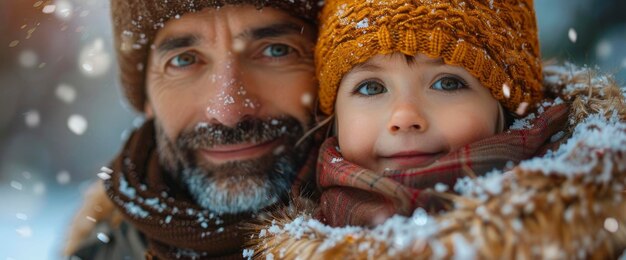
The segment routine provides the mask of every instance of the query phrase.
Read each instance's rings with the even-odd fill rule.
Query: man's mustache
[[[220,124],[199,123],[194,129],[190,129],[182,132],[177,139],[177,144],[179,148],[190,149],[210,148],[219,145],[230,145],[246,143],[261,143],[284,137],[297,138],[303,134],[303,128],[298,120],[292,117],[286,116],[280,117],[272,117],[264,119],[256,118],[247,118],[237,123],[234,127],[230,127]]]

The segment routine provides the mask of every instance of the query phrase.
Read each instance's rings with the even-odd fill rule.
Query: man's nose
[[[214,73],[209,76],[208,83],[213,90],[206,110],[206,116],[210,123],[217,124],[222,124],[230,127],[234,127],[245,118],[256,117],[261,105],[258,99],[251,91],[253,89],[245,84],[258,84],[254,82],[247,82],[245,73],[236,58],[229,58],[215,66]]]
[[[411,102],[403,102],[394,106],[387,128],[390,133],[395,134],[406,132],[413,132],[417,133],[426,131],[428,127],[428,123],[424,115],[420,111],[419,105]]]

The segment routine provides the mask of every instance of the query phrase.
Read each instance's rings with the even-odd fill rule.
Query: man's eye
[[[269,57],[276,58],[288,55],[289,54],[294,51],[293,50],[290,46],[283,44],[271,44],[263,50],[263,55]]]
[[[360,84],[357,88],[358,93],[359,93],[363,95],[370,96],[376,95],[387,92],[387,89],[380,83],[376,81],[368,81]]]
[[[461,80],[454,77],[445,77],[436,81],[431,87],[431,88],[436,90],[451,91],[459,90],[467,87],[467,84]]]
[[[192,54],[188,53],[182,53],[172,58],[169,63],[173,66],[176,67],[181,68],[186,67],[192,65],[196,63],[196,56]]]

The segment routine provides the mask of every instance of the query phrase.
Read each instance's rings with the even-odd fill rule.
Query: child
[[[549,137],[565,122],[565,108],[557,109],[547,114],[547,123],[537,125],[531,130],[504,132],[510,115],[522,116],[542,98],[541,79],[541,62],[532,0],[478,1],[441,1],[419,0],[386,1],[336,0],[326,2],[320,18],[321,29],[316,51],[317,72],[320,83],[320,109],[327,115],[335,115],[335,136],[328,139],[322,146],[318,163],[318,184],[322,190],[320,219],[332,226],[357,225],[377,225],[394,214],[409,214],[419,207],[432,207],[433,201],[423,189],[432,188],[447,189],[459,177],[471,174],[481,175],[495,168],[501,168],[509,161],[518,162],[535,154]]]
[[[317,72],[320,83],[320,109],[334,121],[335,135],[323,142],[318,159],[317,180],[322,194],[318,205],[297,199],[292,207],[274,212],[255,228],[252,244],[255,257],[290,259],[458,259],[613,258],[626,256],[626,210],[626,133],[626,96],[614,81],[587,69],[548,67],[542,72],[532,0],[464,0],[406,0],[402,1],[330,0],[325,3],[320,19],[320,35],[316,51]],[[463,181],[458,186],[460,195],[438,194],[453,199],[454,205],[446,211],[428,215],[418,208],[431,208],[436,201],[429,190],[448,191],[459,177],[485,174],[493,169],[502,170],[509,160],[513,169],[504,173]],[[388,219],[393,214],[412,215],[408,217],[397,216]],[[549,97],[539,102],[543,92]],[[544,155],[547,149],[555,150]]]

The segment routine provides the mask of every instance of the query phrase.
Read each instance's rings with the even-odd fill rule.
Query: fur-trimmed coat
[[[264,216],[260,223],[251,225],[252,240],[243,255],[247,257],[274,259],[427,259],[435,258],[482,259],[602,259],[626,257],[626,88],[620,88],[610,77],[598,74],[591,69],[566,66],[545,66],[544,71],[544,86],[548,96],[558,97],[552,104],[562,102],[570,104],[569,126],[551,138],[564,140],[558,149],[543,156],[521,162],[510,170],[472,179],[468,178],[460,180],[455,187],[456,194],[442,192],[438,195],[453,201],[453,208],[433,216],[418,208],[411,217],[395,216],[375,228],[347,227],[329,227],[314,219],[318,205],[310,201],[299,199],[290,207]]]

